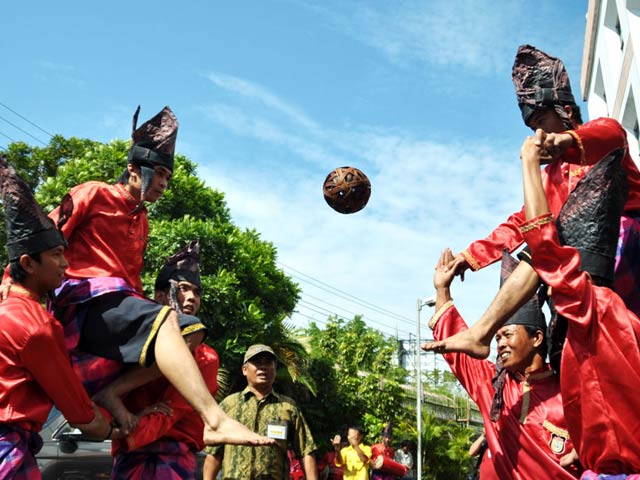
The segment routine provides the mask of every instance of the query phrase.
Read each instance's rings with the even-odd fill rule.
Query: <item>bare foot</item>
[[[458,352],[467,354],[473,358],[484,359],[488,357],[490,353],[490,346],[491,336],[485,339],[476,337],[472,327],[471,329],[463,331],[445,339],[437,341],[424,343],[421,348],[426,351],[432,351],[438,353],[445,353]]]
[[[114,417],[123,433],[126,435],[130,434],[136,427],[140,418],[128,410],[120,398],[112,393],[108,386],[93,396],[93,400],[99,405],[107,409]]]
[[[205,425],[204,434],[203,438],[206,445],[229,444],[235,445],[260,446],[277,445],[276,440],[262,436],[250,430],[245,426],[225,415],[220,418],[215,430],[211,427]]]

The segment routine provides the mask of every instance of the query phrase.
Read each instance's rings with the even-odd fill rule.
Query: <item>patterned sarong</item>
[[[196,480],[197,470],[196,454],[185,443],[166,440],[159,440],[141,448],[127,453],[119,452],[115,455],[111,479],[116,480]]]
[[[640,317],[640,212],[634,212],[630,214],[625,214],[621,217],[620,234],[616,256],[615,271],[615,279],[614,290],[623,300],[628,309]]]
[[[75,279],[67,279],[57,291],[54,303],[48,302],[47,309],[64,325],[65,337],[65,343],[68,350],[76,348],[79,342],[83,324],[86,317],[86,309],[82,308],[82,305],[95,298],[111,292],[129,292],[134,296],[144,298],[132,288],[124,279],[117,277],[100,277],[79,280]]]
[[[606,474],[598,474],[590,470],[586,470],[581,476],[581,480],[640,480],[640,474],[632,474],[628,475],[622,474],[614,474],[610,475]]]
[[[42,447],[42,440],[39,434],[25,430],[13,425],[0,425],[0,479],[25,480],[40,480],[42,477],[34,456],[39,452]]]

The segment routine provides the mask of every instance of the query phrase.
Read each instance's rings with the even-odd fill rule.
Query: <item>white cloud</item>
[[[40,70],[36,75],[37,78],[48,81],[55,80],[63,83],[67,83],[77,87],[82,87],[86,86],[86,81],[82,78],[82,74],[75,66],[67,64],[63,64],[50,61],[40,61],[38,63]]]
[[[308,117],[290,116],[286,131],[278,126],[281,113],[301,110],[263,87],[236,79],[243,92],[261,92],[253,99],[261,105],[215,104],[201,109],[208,119],[248,142],[255,141],[285,151],[285,155],[297,161],[270,164],[268,169],[252,169],[235,176],[236,166],[219,162],[199,169],[208,183],[224,192],[235,222],[242,227],[255,228],[278,248],[279,258],[283,263],[350,294],[396,313],[409,321],[400,320],[324,292],[312,293],[317,287],[301,279],[302,288],[311,295],[322,296],[336,309],[361,311],[374,320],[385,322],[387,334],[399,327],[404,334],[412,329],[411,321],[415,318],[415,299],[431,293],[431,272],[441,250],[448,245],[457,252],[474,239],[482,237],[521,205],[517,145],[475,142],[465,144],[436,142],[404,132],[386,132],[380,128],[358,127],[348,132],[321,126]],[[342,157],[356,158],[372,183],[372,196],[368,206],[360,213],[341,216],[329,208],[322,197],[323,165],[339,166]],[[468,275],[464,285],[456,285],[455,290],[461,292],[459,304],[474,322],[496,292],[498,279],[496,270]],[[308,299],[300,305],[302,311],[323,321],[327,316],[309,309],[312,301]],[[264,110],[262,98],[269,98],[270,109]]]

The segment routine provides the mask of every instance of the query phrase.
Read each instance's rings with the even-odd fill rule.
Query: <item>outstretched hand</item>
[[[434,286],[436,290],[444,288],[448,288],[451,284],[456,274],[456,269],[450,267],[454,262],[454,257],[450,248],[445,248],[440,257],[435,267],[434,280],[433,278]]]
[[[461,280],[464,281],[465,272],[470,266],[468,262],[462,253],[458,253],[457,255],[451,257],[450,261],[446,264],[447,268],[453,270],[455,275],[459,275]]]

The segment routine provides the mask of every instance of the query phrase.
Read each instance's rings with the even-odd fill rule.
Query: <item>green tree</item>
[[[310,372],[318,384],[324,386],[307,407],[310,417],[314,419],[323,439],[328,439],[345,424],[356,422],[363,424],[368,435],[367,441],[378,441],[384,425],[390,420],[402,422],[409,412],[403,407],[404,391],[401,386],[406,373],[402,368],[393,365],[392,358],[396,355],[397,341],[386,337],[378,331],[367,326],[360,316],[348,321],[333,317],[328,318],[325,328],[321,329],[314,323],[306,330],[311,348],[312,363]]]

